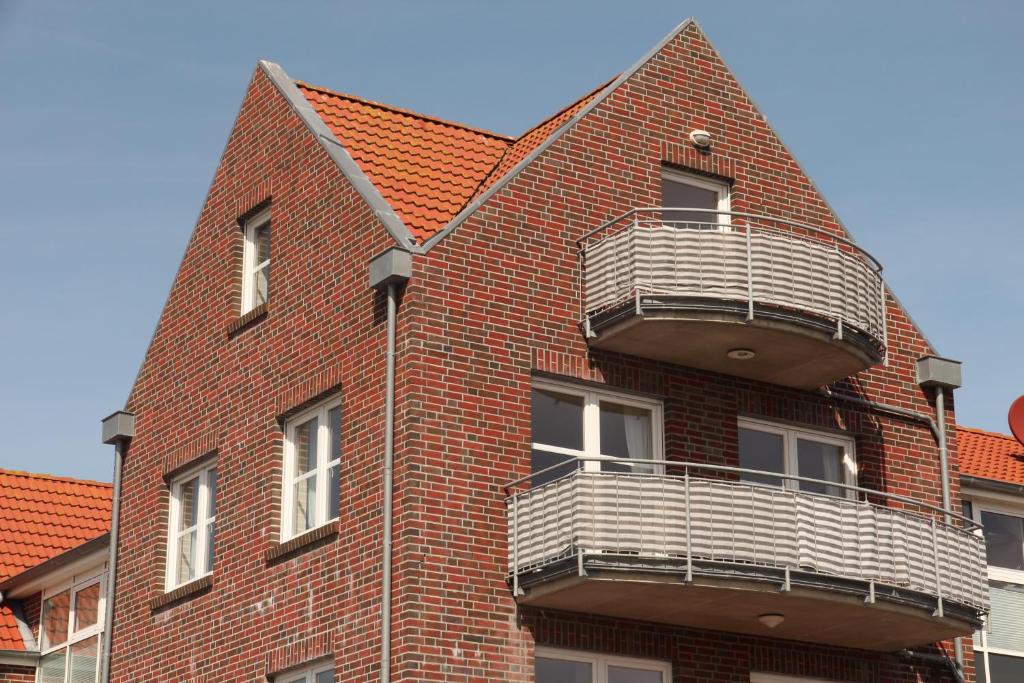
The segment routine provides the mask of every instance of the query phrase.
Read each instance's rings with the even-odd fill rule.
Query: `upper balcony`
[[[545,483],[529,488],[529,477],[508,486],[509,579],[518,603],[539,607],[880,651],[894,651],[970,634],[978,628],[988,607],[984,541],[971,520],[900,496],[813,479],[700,464],[594,458],[580,460],[579,468],[552,481],[550,471],[532,475]],[[740,480],[750,478],[789,481],[783,488]],[[843,495],[827,495],[801,490],[824,485]]]
[[[880,263],[855,244],[821,229],[776,218],[699,209],[637,208],[595,229],[579,241],[585,290],[583,327],[593,347],[799,388],[815,388],[874,366],[883,360],[886,345],[885,296]]]

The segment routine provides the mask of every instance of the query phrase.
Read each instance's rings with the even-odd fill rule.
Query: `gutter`
[[[1020,496],[1024,496],[1024,485],[961,474],[960,479],[962,487],[968,487],[987,491],[1012,494]]]
[[[102,421],[102,439],[104,443],[115,445],[115,455],[113,485],[112,512],[107,573],[104,619],[105,634],[100,665],[100,683],[110,683],[110,664],[114,626],[114,612],[119,536],[121,484],[125,451],[135,435],[135,415],[126,411],[117,411]]]
[[[40,657],[39,653],[35,652],[19,650],[0,650],[0,665],[30,668],[35,669],[38,665]]]
[[[69,550],[8,579],[0,584],[0,595],[9,595],[18,588],[32,582],[37,578],[55,571],[74,562],[79,559],[95,553],[106,546],[111,536],[108,532]]]
[[[383,497],[381,513],[382,523],[381,621],[380,676],[381,683],[391,683],[392,597],[393,521],[394,425],[395,399],[395,360],[398,289],[411,278],[411,256],[409,252],[392,247],[372,260],[369,265],[369,285],[371,289],[386,291],[387,307],[386,343],[385,403],[384,448],[382,467],[382,481]]]

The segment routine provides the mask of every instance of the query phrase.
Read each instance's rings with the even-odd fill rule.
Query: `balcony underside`
[[[603,616],[860,649],[890,652],[972,634],[981,624],[977,610],[945,601],[942,617],[937,616],[938,599],[908,590],[811,573],[791,572],[787,591],[785,570],[736,564],[695,563],[693,582],[685,582],[685,560],[651,560],[625,556],[591,555],[569,558],[534,574],[520,577],[524,592],[517,600],[522,605]],[[757,616],[769,613],[784,614],[784,622],[772,630],[759,622]]]
[[[635,300],[590,318],[592,347],[802,389],[812,389],[849,376],[878,364],[883,356],[878,341],[852,327],[841,328],[834,322],[812,315],[778,307],[756,306],[753,320],[747,320],[747,303],[713,299],[646,295],[639,298],[639,310]],[[726,354],[733,349],[750,349],[757,355],[746,360],[731,359]]]

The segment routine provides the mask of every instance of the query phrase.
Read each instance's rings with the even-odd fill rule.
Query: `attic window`
[[[662,173],[662,207],[669,209],[698,209],[688,211],[678,210],[664,211],[663,219],[667,222],[672,222],[681,228],[695,228],[725,225],[730,222],[727,213],[730,209],[729,186],[725,183],[709,178],[667,169]]]
[[[243,226],[244,233],[242,299],[241,314],[243,315],[268,302],[270,283],[271,242],[271,225],[270,208],[267,209],[246,220]]]

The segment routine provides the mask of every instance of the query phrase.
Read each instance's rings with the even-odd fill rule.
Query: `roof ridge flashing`
[[[107,488],[112,488],[112,483],[86,479],[80,479],[67,476],[57,475],[53,475],[45,473],[37,473],[19,470],[13,470],[4,468],[0,468],[0,476],[5,475],[35,480],[64,482],[89,486],[95,486]]]

